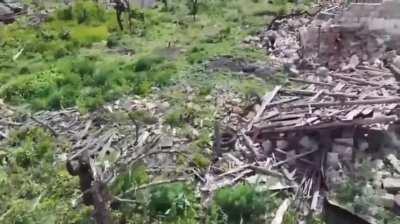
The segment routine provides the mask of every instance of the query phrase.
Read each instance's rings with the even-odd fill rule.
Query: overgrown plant
[[[215,199],[216,208],[213,208],[219,210],[219,219],[227,218],[227,223],[256,223],[263,219],[263,215],[267,212],[270,212],[277,207],[278,200],[272,195],[267,192],[257,192],[255,188],[250,185],[242,184],[235,187],[230,187],[219,190],[216,194]]]

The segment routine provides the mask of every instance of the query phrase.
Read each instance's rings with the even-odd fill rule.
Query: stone
[[[168,102],[164,102],[160,104],[159,107],[160,111],[163,112],[167,111],[170,107],[170,104]]]
[[[399,194],[394,197],[393,212],[397,215],[399,216],[400,214],[400,196]]]
[[[352,161],[353,152],[353,148],[352,147],[338,144],[333,144],[332,148],[332,152],[338,153],[339,154],[339,158],[344,161]]]
[[[243,114],[243,110],[238,106],[234,106],[232,109],[232,112],[236,114],[240,114],[239,115]]]
[[[213,98],[213,96],[209,95],[208,94],[205,98],[206,101],[211,101]]]
[[[252,120],[256,115],[257,114],[253,111],[251,111],[246,115],[246,119],[248,120]]]
[[[379,170],[383,170],[385,166],[384,162],[382,161],[384,160],[378,159],[376,160],[375,161],[375,167]]]
[[[348,63],[344,66],[343,66],[341,70],[343,71],[354,70],[355,70],[356,66],[358,66],[360,64],[360,60],[358,56],[354,54],[355,55],[352,55]]]
[[[327,164],[330,168],[331,167],[336,170],[340,169],[341,165],[340,166],[339,153],[333,152],[328,152],[327,155]]]
[[[276,147],[282,150],[284,150],[288,149],[289,144],[288,143],[287,141],[283,140],[277,140],[276,143]]]
[[[397,173],[400,173],[400,162],[395,155],[391,154],[390,154],[386,156],[386,158],[394,169],[395,169]]]
[[[393,208],[394,205],[395,195],[387,193],[383,193],[385,194],[379,196],[378,198],[378,202],[380,206],[390,209]]]
[[[262,145],[263,150],[265,154],[268,154],[273,149],[272,146],[272,142],[269,140],[267,140],[263,142]]]
[[[390,193],[397,194],[400,190],[400,178],[391,177],[387,177],[382,180],[382,185],[385,190]]]
[[[3,4],[1,2],[0,4],[0,16],[4,16],[9,15],[13,13],[11,9]]]
[[[324,77],[327,77],[329,74],[329,69],[325,67],[321,66],[322,67],[318,67],[315,73],[316,73],[316,75]]]
[[[292,63],[286,63],[284,66],[285,73],[286,71],[289,75],[294,76],[298,76],[300,73],[296,66]]]
[[[396,67],[400,68],[400,56],[396,55],[393,59],[393,63]]]
[[[161,149],[165,149],[172,148],[173,144],[173,138],[169,136],[162,136],[160,140],[160,141],[159,145]]]
[[[243,42],[248,44],[256,42],[259,42],[260,41],[260,37],[256,36],[247,36],[244,40]]]

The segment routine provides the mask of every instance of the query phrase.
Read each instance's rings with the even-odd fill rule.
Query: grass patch
[[[263,53],[259,50],[243,48],[240,44],[243,38],[255,29],[259,29],[265,22],[266,17],[257,12],[268,9],[275,12],[277,3],[271,4],[264,1],[255,1],[235,0],[228,2],[219,0],[202,3],[195,22],[189,13],[189,9],[183,0],[170,3],[167,10],[158,8],[143,10],[136,9],[132,12],[134,25],[132,30],[119,31],[114,11],[108,11],[90,0],[79,0],[73,5],[57,9],[49,21],[34,28],[27,25],[22,21],[0,29],[0,37],[3,48],[0,54],[0,73],[17,75],[13,77],[3,75],[0,79],[2,86],[0,96],[15,104],[27,104],[36,110],[41,109],[56,109],[69,106],[78,105],[84,111],[92,110],[125,94],[145,95],[151,93],[155,87],[160,88],[176,83],[180,78],[180,74],[193,72],[192,67],[218,56],[225,55],[263,59]],[[46,85],[40,77],[42,73],[51,73],[58,74],[60,80],[67,80],[65,84],[46,78]],[[172,113],[167,121],[174,125],[187,121],[187,118],[181,119]],[[122,51],[126,49],[136,55],[109,54],[109,48]],[[24,49],[16,63],[11,59],[20,49]],[[255,83],[248,83],[248,87],[238,88],[248,92],[251,87]],[[209,87],[204,87],[203,95],[210,91]]]

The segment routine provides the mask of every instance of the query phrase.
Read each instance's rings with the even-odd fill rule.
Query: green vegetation
[[[151,93],[153,87],[164,87],[172,84],[194,64],[204,62],[218,55],[235,55],[250,58],[260,58],[263,53],[240,48],[240,41],[249,33],[265,24],[265,18],[256,12],[262,8],[275,10],[273,5],[263,2],[248,2],[243,0],[227,1],[199,1],[195,4],[186,4],[184,0],[169,2],[167,11],[158,8],[145,10],[134,9],[134,30],[130,31],[119,31],[114,12],[106,10],[92,1],[80,0],[74,5],[58,9],[48,21],[34,28],[23,20],[0,29],[0,38],[2,46],[0,69],[0,97],[13,104],[27,104],[32,110],[55,109],[77,105],[84,111],[92,110],[100,106],[105,102],[116,99],[123,95],[130,94],[145,95]],[[196,8],[197,21],[192,21],[189,15]]]
[[[74,200],[79,200],[79,191],[78,180],[70,176],[64,167],[64,162],[56,158],[56,146],[52,137],[47,133],[41,129],[33,129],[29,130],[21,130],[13,134],[8,143],[9,147],[4,148],[0,148],[0,199],[2,202],[0,206],[0,223],[89,223],[89,218],[90,210],[80,204],[74,206]]]
[[[218,191],[215,197],[215,201],[217,209],[223,214],[226,215],[227,223],[259,223],[264,217],[262,216],[269,213],[278,206],[279,199],[265,192],[257,192],[252,186],[248,185],[240,185],[233,188],[228,188],[222,189]]]

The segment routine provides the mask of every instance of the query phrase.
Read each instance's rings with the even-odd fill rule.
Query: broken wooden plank
[[[347,113],[345,117],[346,120],[352,120],[361,113],[364,109],[364,107],[356,107],[356,108]]]
[[[297,104],[291,105],[289,105],[285,108],[291,109],[291,108],[312,107],[317,108],[335,106],[341,106],[362,105],[366,105],[381,104],[385,104],[400,103],[400,97],[392,97],[390,98],[377,99],[363,100],[350,101],[336,102],[328,102],[308,103]]]
[[[347,76],[348,75],[336,74],[331,74],[330,76],[344,80],[349,81],[355,82],[355,83],[364,85],[377,86],[375,87],[381,86],[385,86],[387,88],[394,89],[396,89],[392,87],[394,86],[387,85],[383,85],[379,83],[373,82],[363,79],[356,78]]]
[[[272,224],[282,224],[284,217],[285,214],[289,207],[291,202],[290,199],[285,199],[284,201],[279,207],[275,214],[275,216],[271,223]]]
[[[259,121],[260,118],[268,104],[270,104],[274,98],[281,88],[281,86],[276,86],[273,91],[266,94],[263,98],[263,99],[260,110],[258,111],[254,119],[255,122]]]
[[[328,83],[321,82],[315,81],[311,81],[302,79],[294,78],[289,78],[290,81],[302,83],[309,84],[311,84],[325,86],[334,87],[335,85]]]
[[[331,92],[320,90],[321,93],[319,94],[326,95],[336,97],[343,97],[352,98],[356,98],[356,99],[360,97],[360,95],[354,94],[349,94],[341,92]],[[300,95],[309,96],[313,96],[319,93],[319,92],[304,90],[297,90],[285,89],[280,90],[285,93]]]
[[[311,131],[316,130],[333,128],[346,127],[353,127],[363,125],[367,125],[379,123],[383,124],[395,122],[399,120],[398,116],[393,115],[392,116],[388,116],[375,118],[368,118],[350,121],[337,121],[326,123],[322,123],[310,126],[300,126],[286,127],[274,128],[268,129],[269,128],[257,127],[262,130],[260,132],[261,134],[276,133],[292,132],[303,131]]]

